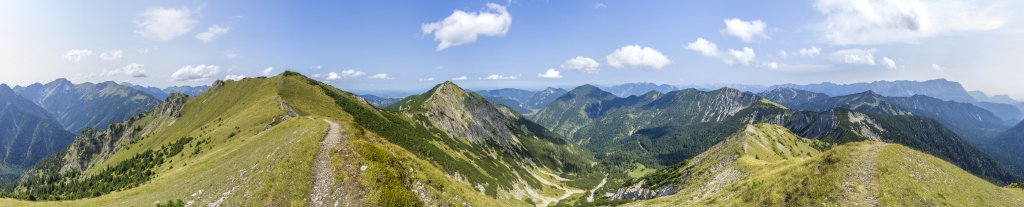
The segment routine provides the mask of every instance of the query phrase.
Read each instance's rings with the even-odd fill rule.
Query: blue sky
[[[230,1],[155,1],[133,2],[109,1],[69,2],[33,1],[8,2],[0,10],[0,82],[19,86],[64,77],[76,82],[108,80],[158,86],[207,84],[217,79],[260,76],[268,67],[272,75],[286,70],[298,71],[344,89],[361,92],[422,90],[443,81],[464,78],[455,82],[473,88],[572,86],[586,83],[613,84],[638,81],[674,84],[758,84],[835,82],[845,83],[881,80],[921,80],[945,78],[963,83],[969,89],[1024,98],[1024,72],[1018,66],[1024,42],[1024,24],[1019,23],[1021,4],[1013,1],[921,0],[809,0],[803,1],[375,1],[272,2]]]

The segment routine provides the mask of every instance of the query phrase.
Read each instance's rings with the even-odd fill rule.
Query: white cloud
[[[988,3],[981,5],[979,1],[959,0],[933,0],[929,1],[915,0],[887,0],[883,1],[851,0],[818,0],[814,7],[827,18],[819,24],[823,38],[832,44],[840,45],[857,44],[882,44],[900,42],[913,42],[919,39],[951,32],[966,31],[986,31],[1003,27],[1008,21],[1010,13],[1004,10],[1009,6],[998,3]]]
[[[512,18],[505,6],[493,3],[486,4],[487,10],[469,13],[461,10],[455,10],[452,14],[441,21],[424,24],[421,27],[422,32],[427,35],[434,34],[434,40],[440,42],[437,48],[438,51],[451,47],[475,42],[480,35],[491,36],[504,36],[509,30],[512,22]]]
[[[813,47],[807,48],[802,48],[799,50],[799,54],[803,56],[816,56],[820,54],[821,50],[820,48],[812,46]]]
[[[724,52],[718,50],[717,45],[703,38],[699,38],[693,42],[687,44],[684,49],[686,49],[698,52],[705,56],[720,58],[724,63],[729,65],[740,64],[748,65],[755,59],[756,55],[753,49],[748,47],[741,48],[743,50],[730,49]]]
[[[601,2],[598,2],[593,4],[593,8],[598,9],[608,8],[607,7],[607,5]]]
[[[510,75],[508,76],[496,74],[493,74],[486,77],[484,77],[481,79],[488,80],[514,80],[518,78],[518,76],[512,76]]]
[[[211,77],[219,72],[220,67],[215,65],[201,65],[193,66],[189,65],[176,70],[171,76],[172,80],[177,81],[200,81],[205,80]]]
[[[596,73],[600,70],[597,68],[601,65],[597,61],[591,58],[587,57],[579,56],[575,57],[565,61],[561,66],[562,68],[566,69],[582,71],[591,74]]]
[[[106,60],[117,60],[123,57],[123,51],[121,50],[112,50],[110,51],[101,53],[100,56],[101,59]]]
[[[75,50],[70,50],[63,55],[62,57],[65,59],[76,62],[80,61],[82,58],[91,56],[93,52],[91,50],[83,49],[73,49]]]
[[[609,66],[620,68],[625,67],[647,68],[654,69],[660,69],[672,62],[667,57],[657,50],[649,47],[642,47],[638,45],[628,45],[617,49],[606,57],[606,61]]]
[[[376,74],[368,76],[369,79],[376,79],[387,80],[394,79],[391,77],[386,73],[379,73],[377,74]]]
[[[852,64],[875,65],[875,61],[873,53],[877,51],[877,49],[846,49],[833,52],[830,58],[834,61],[842,63]]]
[[[224,80],[240,80],[246,78],[246,76],[242,75],[228,75],[226,76],[225,76]]]
[[[358,71],[351,69],[347,70],[342,71],[342,76],[347,78],[352,77],[357,77],[361,76],[366,75],[366,73],[361,71]]]
[[[696,51],[700,53],[705,56],[714,57],[718,56],[718,50],[717,45],[703,38],[699,38],[693,42],[689,43],[685,47],[685,49]]]
[[[944,71],[944,68],[939,65],[935,64],[931,64],[931,68],[936,71]]]
[[[207,43],[221,36],[222,36],[230,31],[230,27],[224,27],[215,24],[215,25],[210,26],[207,30],[207,31],[199,33],[195,35],[195,38],[200,40],[205,43]]]
[[[365,72],[359,71],[352,69],[347,69],[349,70],[344,70],[339,74],[340,73],[331,72],[326,75],[325,80],[331,81],[349,78],[353,78],[362,76],[367,74]]]
[[[265,76],[269,76],[271,75],[273,71],[273,67],[268,67],[264,69],[261,73],[261,75]]]
[[[745,47],[740,50],[731,49],[727,52],[727,56],[723,57],[723,61],[728,65],[732,65],[737,63],[745,65],[749,65],[754,59],[756,55],[752,48],[748,47]]]
[[[559,71],[558,71],[553,68],[551,68],[546,71],[546,72],[538,74],[538,77],[544,78],[548,78],[555,79],[562,78]]]
[[[896,69],[898,68],[895,61],[887,57],[883,57],[882,60],[882,64],[886,66],[886,68],[892,70],[892,69]]]
[[[136,63],[132,63],[121,68],[118,68],[106,70],[103,71],[103,75],[108,76],[112,76],[123,75],[136,78],[142,78],[149,77],[145,73],[144,66]]]
[[[768,62],[770,63],[765,63],[764,66],[768,67],[774,70],[778,69],[779,68],[779,64],[776,62]]]
[[[755,37],[768,38],[767,34],[765,32],[766,23],[760,20],[748,21],[744,21],[740,19],[735,18],[723,20],[727,27],[721,31],[725,34],[730,35],[737,37],[741,39],[745,42],[749,42],[753,41]]]
[[[435,80],[434,77],[429,77],[427,78],[422,78],[418,80],[420,81],[433,81]]]
[[[459,76],[461,77],[457,77],[450,79],[455,81],[462,80],[466,80],[469,78],[466,76]]]
[[[145,38],[158,41],[169,41],[189,32],[195,27],[198,22],[192,18],[192,12],[187,8],[151,8],[141,14],[142,19],[136,22],[136,33]]]
[[[325,78],[327,81],[338,80],[342,79],[342,76],[337,73],[333,72],[329,72],[325,77]]]

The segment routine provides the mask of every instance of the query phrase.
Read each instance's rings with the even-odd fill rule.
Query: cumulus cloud
[[[510,75],[506,76],[506,75],[493,74],[486,77],[484,77],[481,79],[488,80],[513,80],[518,79],[518,76],[514,76]]]
[[[456,81],[462,80],[466,80],[469,78],[466,76],[459,76],[461,77],[456,77],[451,79],[451,80]]]
[[[876,64],[873,53],[877,52],[877,49],[846,49],[833,52],[830,59],[837,62],[849,64],[875,65]]]
[[[636,45],[628,45],[617,49],[610,54],[606,56],[606,61],[608,65],[616,68],[629,67],[643,68],[656,69],[660,69],[672,62],[667,57],[657,50],[653,48]]]
[[[435,80],[434,77],[426,77],[428,78],[422,78],[418,80],[420,81],[433,81]]]
[[[703,38],[699,38],[693,42],[686,44],[685,49],[699,52],[705,56],[714,57],[718,56],[718,50],[717,45]]]
[[[607,5],[601,2],[598,2],[593,4],[593,8],[598,9],[608,8],[607,7]]]
[[[228,75],[226,76],[225,76],[224,80],[240,80],[246,78],[246,76],[242,75]]]
[[[883,57],[882,60],[882,64],[886,66],[886,68],[891,70],[893,69],[897,69],[897,66],[895,61],[887,57]]]
[[[262,69],[261,75],[265,76],[269,76],[271,75],[273,71],[273,67],[268,67],[263,70]]]
[[[565,61],[561,66],[562,68],[566,69],[582,71],[591,74],[596,73],[600,70],[597,68],[601,65],[597,61],[591,58],[587,57],[579,56],[575,57]]]
[[[205,43],[207,43],[219,37],[224,35],[230,31],[230,27],[224,27],[216,24],[211,26],[207,29],[207,31],[202,32],[195,35],[195,38],[200,40]]]
[[[486,10],[474,12],[468,12],[460,10],[455,10],[451,15],[440,21],[424,24],[421,27],[423,34],[429,35],[434,34],[434,40],[440,42],[436,49],[439,51],[452,47],[475,42],[479,36],[504,36],[509,30],[512,22],[512,18],[505,6],[493,3],[487,3]]]
[[[558,71],[553,68],[549,68],[548,70],[543,73],[538,74],[538,77],[545,78],[555,79],[562,78],[559,71]]]
[[[823,38],[832,44],[840,45],[857,44],[882,44],[900,42],[912,42],[919,39],[951,32],[966,31],[982,31],[991,30],[1003,27],[1007,22],[1009,18],[1008,12],[1003,10],[1008,7],[999,3],[986,3],[982,5],[981,1],[959,0],[936,0],[932,1],[912,0],[878,0],[874,1],[858,0],[818,0],[815,5],[816,9],[826,17],[824,21],[819,24]]]
[[[353,78],[362,76],[367,74],[365,72],[359,71],[352,69],[347,69],[349,70],[344,70],[340,73],[330,72],[325,76],[325,80],[329,81],[345,79],[349,78]]]
[[[715,43],[709,41],[703,38],[699,38],[693,42],[687,44],[684,49],[686,49],[698,52],[705,56],[720,58],[724,63],[729,65],[740,64],[748,65],[755,59],[756,55],[753,48],[745,47],[740,50],[730,49],[727,51],[720,51]]]
[[[821,50],[820,48],[812,46],[813,47],[807,48],[802,48],[799,50],[799,54],[803,56],[816,56],[820,54]]]
[[[748,21],[744,21],[735,17],[730,19],[725,19],[724,22],[726,24],[726,28],[721,31],[725,34],[733,36],[739,38],[745,42],[749,42],[753,41],[755,37],[768,38],[767,34],[765,32],[766,23],[760,20]]]
[[[70,50],[63,55],[62,58],[72,61],[77,62],[81,60],[82,58],[91,56],[93,52],[91,50],[83,49],[73,49],[75,50]]]
[[[220,67],[215,65],[199,65],[193,66],[189,65],[176,70],[171,76],[172,80],[177,81],[200,81],[205,80],[211,77],[219,72]]]
[[[140,14],[141,20],[135,21],[136,27],[135,33],[145,38],[158,41],[169,41],[187,33],[195,27],[198,21],[192,18],[192,12],[187,8],[151,8]]]
[[[133,63],[120,68],[104,70],[102,75],[109,76],[114,76],[123,75],[136,78],[142,78],[149,77],[145,74],[144,65]]]
[[[737,63],[745,65],[748,65],[755,59],[756,55],[753,49],[749,47],[745,47],[740,50],[731,49],[726,53],[727,55],[723,58],[723,62],[729,65],[732,65]]]
[[[110,51],[104,52],[100,54],[100,58],[103,60],[117,60],[123,57],[123,51],[121,50],[112,50]]]
[[[778,69],[779,68],[779,64],[776,62],[770,62],[768,63],[764,63],[764,67],[765,66],[774,70]]]
[[[931,64],[931,68],[936,71],[944,71],[944,68],[939,65],[935,64]]]
[[[391,77],[386,73],[379,73],[377,74],[376,74],[368,76],[369,79],[374,79],[387,80],[394,79]]]

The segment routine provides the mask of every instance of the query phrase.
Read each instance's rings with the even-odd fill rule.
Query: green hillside
[[[831,147],[818,141],[797,137],[781,126],[760,124],[750,126],[698,156],[677,166],[656,172],[640,180],[643,189],[671,188],[677,193],[625,204],[625,206],[748,206],[752,205],[769,206],[1018,206],[1024,204],[1021,190],[996,186],[938,158],[899,145],[873,141],[855,142]]]

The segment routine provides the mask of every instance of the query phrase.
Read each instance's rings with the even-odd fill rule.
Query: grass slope
[[[848,143],[830,148],[823,147],[818,142],[796,136],[779,126],[761,124],[745,129],[746,136],[734,136],[680,167],[660,171],[649,176],[656,183],[661,182],[679,187],[679,192],[673,195],[630,203],[625,206],[748,206],[752,205],[771,206],[1015,206],[1024,205],[1020,189],[1003,188],[992,184],[938,158],[900,145],[869,141]]]

